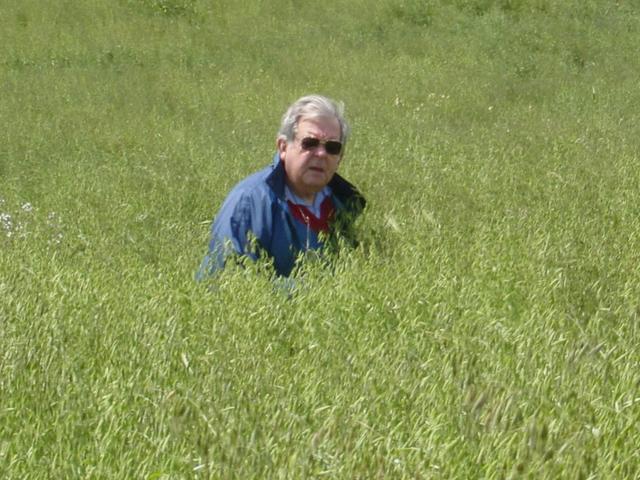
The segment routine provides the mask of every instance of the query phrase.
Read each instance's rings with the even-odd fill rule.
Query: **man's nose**
[[[315,152],[316,156],[327,156],[329,155],[328,152],[327,152],[324,144],[320,143],[315,149]]]

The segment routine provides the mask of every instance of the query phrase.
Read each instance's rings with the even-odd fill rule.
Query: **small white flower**
[[[5,230],[10,231],[12,230],[13,226],[13,221],[11,215],[7,213],[1,212],[0,213],[0,223]]]
[[[601,430],[595,426],[593,426],[588,424],[584,426],[595,438],[599,438],[602,434]]]
[[[22,210],[27,212],[31,212],[33,211],[33,207],[31,203],[30,202],[26,202],[21,206]]]
[[[63,234],[60,232],[59,232],[47,241],[50,246],[51,244],[58,245],[62,242]]]

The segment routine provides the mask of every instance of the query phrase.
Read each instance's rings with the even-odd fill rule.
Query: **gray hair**
[[[300,98],[291,105],[283,116],[278,134],[278,138],[285,138],[288,143],[294,140],[297,129],[298,123],[304,118],[332,117],[337,119],[339,123],[341,132],[340,141],[345,145],[349,134],[349,127],[344,117],[344,105],[327,97],[319,95],[309,95]]]

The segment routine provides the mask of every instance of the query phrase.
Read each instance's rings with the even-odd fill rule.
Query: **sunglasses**
[[[333,155],[337,155],[341,153],[343,146],[341,142],[333,140],[323,141],[317,138],[311,137],[303,137],[300,143],[303,150],[312,150],[316,148],[321,144],[324,146],[325,151],[329,154]]]

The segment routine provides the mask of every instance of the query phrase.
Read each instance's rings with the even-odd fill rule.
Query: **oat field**
[[[469,478],[632,479],[640,477],[640,128],[640,4],[635,1],[593,0],[238,0],[0,0],[0,477],[10,479],[465,479]],[[231,186],[272,159],[280,116],[293,100],[312,91],[343,100],[353,131],[340,172],[364,193],[369,205],[357,224],[360,246],[300,266],[288,295],[264,263],[230,268],[204,285],[193,278],[207,245],[210,222]]]

